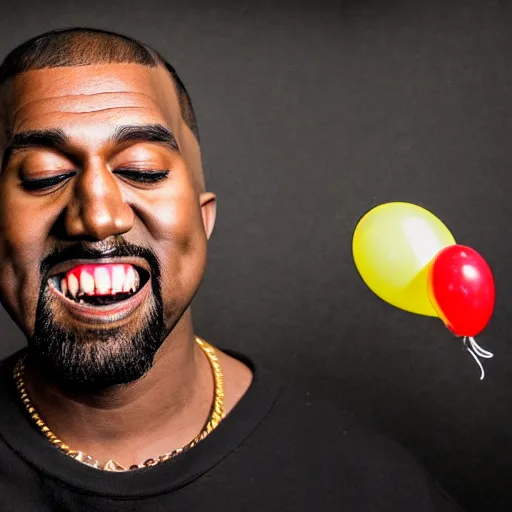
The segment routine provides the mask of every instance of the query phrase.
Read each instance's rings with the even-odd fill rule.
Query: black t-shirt
[[[18,400],[12,377],[13,357],[1,365],[0,373],[0,510],[4,512],[45,511],[119,511],[180,512],[205,511],[282,512],[286,511],[401,512],[454,512],[460,510],[424,472],[408,454],[393,442],[355,426],[345,415],[330,405],[305,394],[294,392],[279,384],[275,376],[247,360],[242,360],[253,369],[254,377],[250,389],[215,431],[192,449],[168,461],[150,468],[120,473],[112,473],[94,469],[76,461],[55,449],[33,424]]]

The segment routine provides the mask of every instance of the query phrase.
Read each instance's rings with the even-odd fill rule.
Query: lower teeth
[[[93,295],[95,296],[87,295],[82,295],[74,298],[68,294],[67,297],[76,302],[80,303],[84,303],[97,306],[106,305],[121,301],[126,299],[132,296],[135,292],[122,292],[115,295]]]

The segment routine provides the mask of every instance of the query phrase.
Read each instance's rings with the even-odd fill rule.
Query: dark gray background
[[[512,387],[510,328],[512,261],[509,223],[511,215],[512,10],[509,2],[479,0],[420,2],[335,2],[322,0],[298,3],[234,1],[53,2],[41,1],[5,3],[0,10],[0,52],[4,54],[20,42],[44,30],[71,25],[94,26],[124,32],[156,47],[176,66],[193,97],[199,119],[209,189],[218,193],[218,223],[211,243],[208,273],[195,305],[196,331],[214,343],[253,354],[314,394],[324,394],[406,445],[468,510],[511,511]],[[497,285],[497,307],[491,323],[479,340],[496,358],[485,362],[488,375],[482,383],[475,363],[438,320],[407,314],[376,299],[360,280],[351,259],[351,236],[358,218],[373,205],[394,200],[412,201],[436,213],[450,228],[458,241],[476,248],[492,265]],[[1,356],[21,346],[22,336],[3,311]]]

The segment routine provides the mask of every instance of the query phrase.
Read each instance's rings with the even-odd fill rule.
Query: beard
[[[109,256],[143,256],[149,261],[151,268],[152,298],[147,303],[146,312],[138,321],[137,326],[94,329],[96,328],[80,328],[56,324],[51,306],[51,294],[44,278],[41,284],[33,335],[28,341],[27,357],[61,386],[68,390],[82,393],[96,391],[116,385],[129,383],[139,379],[145,375],[153,365],[154,357],[167,335],[164,325],[159,265],[155,257],[145,249],[134,246],[123,244],[114,252],[109,252]],[[61,258],[55,255],[47,258],[46,267],[51,266],[51,262]],[[75,249],[73,256],[78,255]]]

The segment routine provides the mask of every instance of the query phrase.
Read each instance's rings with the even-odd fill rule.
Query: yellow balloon
[[[383,300],[397,307],[410,312],[430,316],[438,316],[430,302],[427,283],[429,266],[436,253],[443,248],[456,243],[454,238],[446,226],[436,217],[424,208],[410,203],[394,202],[377,206],[364,215],[356,226],[353,238],[353,255],[355,264],[361,276],[370,289]]]

